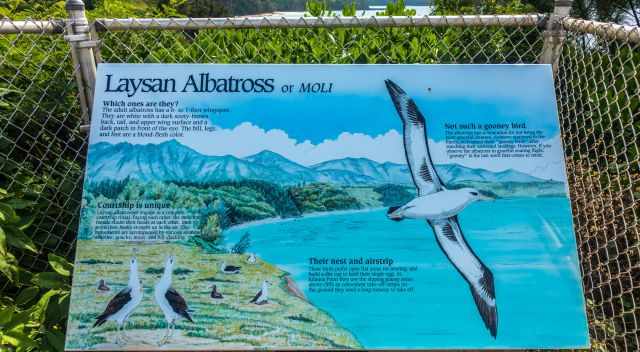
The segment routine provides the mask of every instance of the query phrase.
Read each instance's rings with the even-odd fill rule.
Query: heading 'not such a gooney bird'
[[[390,80],[385,80],[386,87],[403,124],[403,139],[406,159],[418,196],[403,206],[389,208],[387,216],[391,219],[397,221],[407,218],[426,220],[433,230],[437,242],[449,260],[468,283],[477,308],[485,325],[494,339],[497,335],[497,325],[498,319],[493,275],[469,246],[460,227],[457,216],[465,207],[474,201],[492,199],[483,195],[477,189],[467,188],[447,190],[437,173],[431,158],[427,141],[426,120],[413,100],[396,84]]]

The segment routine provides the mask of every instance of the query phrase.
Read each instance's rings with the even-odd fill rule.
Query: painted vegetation
[[[413,198],[415,191],[406,165],[376,162],[365,158],[349,158],[328,161],[308,167],[297,164],[274,152],[266,151],[244,158],[203,155],[175,141],[144,145],[98,143],[91,148],[83,201],[85,210],[91,212],[98,202],[132,200],[160,201],[170,204],[172,208],[191,208],[202,209],[201,220],[202,236],[214,242],[218,239],[221,231],[230,226],[262,219],[296,217],[306,213],[400,205]],[[440,175],[449,188],[472,187],[499,197],[530,197],[565,196],[564,183],[539,178],[513,170],[494,172],[482,169],[474,169],[455,164],[436,165]],[[79,238],[91,238],[91,216],[82,216]]]
[[[309,166],[300,165],[274,152],[264,151],[244,158],[203,155],[175,141],[163,143],[142,145],[99,143],[91,146],[83,197],[83,212],[79,232],[77,267],[72,293],[72,305],[67,345],[67,349],[179,349],[185,346],[205,349],[213,345],[223,349],[245,348],[359,348],[360,344],[352,333],[337,324],[330,315],[308,302],[288,273],[258,258],[256,264],[249,264],[247,250],[252,245],[249,228],[234,246],[224,240],[225,230],[233,226],[266,219],[293,218],[312,213],[377,208],[403,204],[416,196],[406,165],[376,162],[362,157],[331,160]],[[197,212],[199,234],[188,239],[170,243],[135,243],[92,240],[98,203],[147,201]],[[499,172],[463,167],[455,163],[436,166],[449,188],[470,186],[500,197],[537,197],[564,194],[564,185],[559,182],[541,179],[513,170]],[[128,262],[133,255],[132,246],[136,246],[144,297],[125,325],[126,343],[117,345],[116,323],[112,322],[93,328],[94,321],[112,298],[127,284]],[[187,300],[194,323],[179,319],[169,343],[158,345],[165,333],[166,322],[153,297],[154,287],[163,271],[164,259],[174,254],[177,263],[173,272],[173,287]],[[273,283],[268,304],[257,305],[250,302],[265,279]],[[219,270],[222,263],[241,267],[240,273],[228,274]],[[211,298],[213,285],[224,298]],[[102,281],[110,290],[105,292],[96,289]]]
[[[160,348],[169,350],[191,345],[195,349],[206,349],[214,345],[222,349],[290,346],[294,348],[328,348],[343,349],[360,347],[356,339],[347,331],[339,327],[331,317],[305,300],[285,272],[257,258],[256,264],[247,264],[247,255],[233,254],[206,254],[195,247],[178,244],[156,243],[146,243],[137,247],[137,255],[143,287],[143,301],[131,316],[126,326],[127,349],[143,349],[158,348],[158,343],[165,332],[166,323],[160,310],[153,300],[153,288],[162,273],[164,256],[173,253],[177,263],[173,273],[173,287],[187,300],[194,323],[183,320],[179,321],[171,341]],[[124,243],[80,240],[72,296],[73,306],[71,312],[67,345],[67,349],[91,349],[106,350],[123,348],[115,344],[116,325],[111,321],[97,328],[90,328],[112,296],[126,285],[128,272],[128,262],[132,254],[131,243]],[[268,304],[260,305],[249,303],[265,278],[272,282]],[[219,269],[221,262],[242,267],[240,274],[224,274]],[[100,293],[97,289],[97,283],[103,279],[111,291]],[[214,299],[210,296],[214,284],[223,299]]]

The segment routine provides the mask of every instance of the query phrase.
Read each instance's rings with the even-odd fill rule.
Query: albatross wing
[[[93,326],[94,327],[100,326],[106,322],[108,318],[123,309],[126,304],[132,300],[131,292],[131,288],[127,287],[116,294],[109,302],[103,313],[96,318],[96,321]]]
[[[428,221],[435,233],[437,242],[449,260],[468,283],[476,305],[479,312],[485,325],[493,337],[495,338],[497,334],[497,323],[498,319],[493,276],[491,272],[481,261],[469,246],[462,232],[456,215],[447,219],[441,220],[434,220]]]
[[[249,303],[257,303],[258,298],[259,299],[262,294],[262,289],[260,289]]]
[[[403,123],[403,137],[405,154],[413,181],[418,191],[419,196],[427,195],[442,190],[443,183],[437,174],[430,155],[427,141],[426,122],[424,117],[413,100],[395,83],[387,79],[385,83],[394,105]]]
[[[189,313],[187,304],[183,297],[173,288],[169,288],[165,294],[165,297],[170,305],[174,312],[183,317],[189,321],[193,323],[193,321]]]

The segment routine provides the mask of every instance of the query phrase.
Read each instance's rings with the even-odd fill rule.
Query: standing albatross
[[[261,288],[252,299],[249,303],[252,303],[257,305],[261,305],[269,303],[269,292],[268,288],[271,284],[269,281],[265,280],[262,283]]]
[[[116,344],[119,344],[125,340],[124,333],[125,323],[135,308],[141,303],[143,294],[141,282],[138,273],[138,264],[137,259],[134,255],[130,261],[130,266],[128,284],[125,288],[118,292],[109,302],[103,313],[98,316],[93,326],[94,328],[102,325],[107,321],[115,321],[117,325],[116,340]]]
[[[437,173],[431,158],[427,141],[426,120],[413,100],[400,87],[390,80],[384,80],[392,101],[403,123],[403,140],[406,159],[413,182],[417,190],[417,197],[403,206],[389,208],[387,215],[392,220],[399,221],[406,218],[426,220],[433,230],[437,243],[449,260],[468,283],[477,308],[484,323],[493,338],[497,337],[497,327],[498,319],[493,275],[487,266],[481,261],[468,244],[460,227],[457,216],[465,207],[474,201],[492,199],[483,195],[477,189],[467,188],[447,190]]]
[[[172,276],[175,259],[172,255],[167,257],[165,264],[164,271],[160,280],[155,286],[154,297],[156,302],[160,307],[164,315],[167,322],[167,331],[160,344],[166,343],[172,335],[176,321],[183,318],[193,323],[193,321],[190,315],[186,301],[175,289],[171,287],[172,283]]]

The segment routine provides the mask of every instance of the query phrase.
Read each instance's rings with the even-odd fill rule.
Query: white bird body
[[[156,302],[161,309],[165,317],[168,322],[172,322],[178,319],[179,315],[173,310],[166,297],[166,291],[170,288],[172,283],[172,279],[171,274],[173,270],[173,264],[168,264],[170,265],[166,266],[162,276],[159,282],[155,285],[154,296]]]
[[[250,253],[249,258],[248,256],[247,262],[250,264],[255,264],[256,262],[256,257],[255,253]]]
[[[171,254],[166,260],[164,270],[161,278],[155,286],[154,293],[154,298],[161,310],[167,322],[167,332],[161,342],[162,345],[167,342],[172,335],[176,321],[183,318],[193,323],[186,301],[176,290],[171,287],[172,281],[173,268],[175,263],[175,258]]]
[[[448,190],[444,189],[441,191],[422,196],[416,198],[390,213],[389,217],[393,219],[405,218],[434,220],[445,219],[458,214],[467,206],[475,200],[471,195],[467,189]]]
[[[116,343],[120,343],[123,338],[121,335],[124,331],[124,324],[136,308],[141,303],[143,296],[143,291],[138,272],[138,264],[136,256],[131,258],[128,285],[114,296],[109,302],[103,313],[97,317],[93,327],[101,326],[107,321],[114,321],[117,325]]]
[[[253,303],[257,305],[260,305],[268,303],[269,295],[269,291],[268,287],[270,286],[270,282],[266,280],[262,282],[261,289],[260,289],[249,303]]]
[[[269,291],[268,288],[268,284],[265,282],[263,282],[261,288],[261,294],[256,301],[256,303],[260,304],[261,303],[268,300]]]

